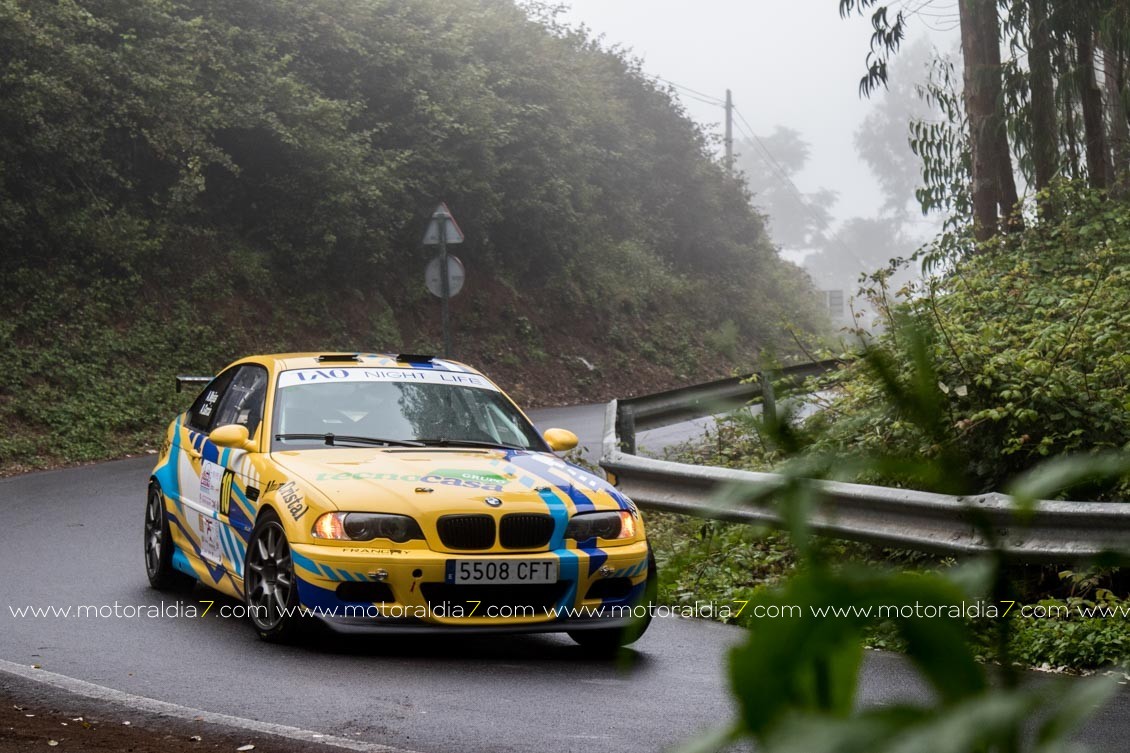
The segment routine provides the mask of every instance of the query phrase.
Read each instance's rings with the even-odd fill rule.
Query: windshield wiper
[[[373,445],[416,447],[424,446],[423,442],[348,435],[339,435],[332,433],[319,434],[315,433],[283,433],[274,435],[276,440],[323,440],[327,446],[333,446],[338,442]]]
[[[435,446],[444,447],[448,446],[465,447],[501,448],[519,450],[525,450],[529,448],[498,442],[459,439],[437,438],[416,439],[416,443],[423,446]]]

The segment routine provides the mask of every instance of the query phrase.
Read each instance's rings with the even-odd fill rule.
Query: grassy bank
[[[197,0],[31,4],[0,0],[0,235],[1,357],[10,366],[0,377],[0,471],[103,458],[151,446],[167,418],[184,404],[169,387],[177,372],[210,373],[248,352],[301,350],[436,351],[441,340],[437,302],[423,289],[422,272],[433,251],[420,246],[429,215],[440,200],[447,202],[467,236],[455,250],[467,267],[467,288],[453,301],[457,356],[485,369],[528,405],[593,400],[716,377],[757,360],[763,349],[783,350],[824,328],[807,276],[780,258],[743,185],[715,161],[709,141],[667,90],[641,72],[635,60],[557,22],[553,14],[504,0],[255,0],[230,6]]]

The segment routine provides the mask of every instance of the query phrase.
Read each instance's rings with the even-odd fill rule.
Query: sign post
[[[443,348],[445,357],[452,357],[449,301],[452,294],[447,245],[462,243],[465,237],[445,203],[441,203],[434,211],[423,240],[423,245],[439,245],[439,271],[442,312]]]

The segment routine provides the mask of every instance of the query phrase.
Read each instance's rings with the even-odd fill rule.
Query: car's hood
[[[619,507],[614,491],[602,480],[569,465],[549,454],[516,451],[428,448],[322,448],[272,453],[272,458],[296,480],[319,493],[338,510],[400,513],[428,517],[436,512],[484,512],[486,497],[500,498],[506,512],[545,512],[547,491],[570,506],[583,505],[611,509]]]

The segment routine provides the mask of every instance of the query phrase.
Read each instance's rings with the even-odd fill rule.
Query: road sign
[[[460,292],[465,280],[465,268],[458,257],[448,254],[447,258],[448,280],[448,297],[454,296]],[[442,258],[438,256],[430,261],[425,270],[425,283],[428,290],[437,297],[444,298],[441,273]]]
[[[423,245],[440,245],[440,226],[443,225],[444,233],[444,244],[458,244],[464,242],[464,235],[445,203],[441,203],[434,212],[427,228],[423,241]]]
[[[441,315],[445,357],[452,357],[449,298],[461,289],[464,277],[464,270],[461,262],[448,254],[447,248],[448,244],[463,243],[464,236],[446,204],[441,202],[433,213],[423,240],[423,245],[438,245],[439,251],[437,259],[430,264],[425,274],[425,282],[431,292],[441,298],[442,304]],[[454,258],[454,265],[448,262]],[[452,269],[457,265],[457,270]]]

